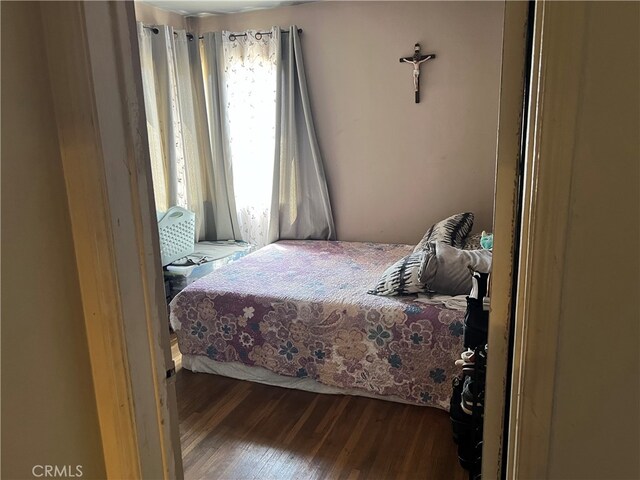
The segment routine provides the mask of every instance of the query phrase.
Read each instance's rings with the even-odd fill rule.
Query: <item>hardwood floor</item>
[[[317,394],[269,386],[207,374],[196,374],[180,368],[176,379],[185,478],[189,480],[202,479],[401,479],[457,480],[467,477],[458,464],[447,413],[443,411],[359,397]]]

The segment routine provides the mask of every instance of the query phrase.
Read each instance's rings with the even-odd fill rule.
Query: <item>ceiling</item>
[[[144,3],[152,5],[159,8],[187,16],[212,14],[217,15],[278,7],[306,3],[314,0],[292,0],[286,1],[264,0],[159,0],[137,0]]]

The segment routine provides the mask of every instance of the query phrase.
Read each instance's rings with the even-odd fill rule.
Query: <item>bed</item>
[[[184,367],[197,371],[214,373],[289,387],[332,393],[348,393],[447,409],[451,391],[450,382],[455,373],[455,362],[464,348],[462,344],[464,308],[451,308],[415,295],[392,297],[370,295],[367,291],[389,265],[413,250],[409,245],[300,240],[278,242],[265,247],[189,285],[170,303],[171,324],[177,335]]]

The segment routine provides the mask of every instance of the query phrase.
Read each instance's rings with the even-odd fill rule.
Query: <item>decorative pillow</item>
[[[474,234],[467,237],[465,241],[463,249],[466,250],[478,250],[482,249],[482,247],[480,243],[480,241],[482,237],[482,233],[478,233],[480,234]]]
[[[413,253],[403,258],[385,270],[375,287],[367,292],[374,295],[389,296],[402,295],[418,293],[427,291],[425,283],[422,279],[431,281],[435,272],[435,246],[430,245],[424,250]]]
[[[414,248],[414,253],[424,249],[429,242],[442,242],[455,247],[460,248],[464,247],[464,242],[467,236],[472,229],[474,217],[473,213],[468,212],[466,213],[460,213],[449,217],[431,226],[417,246]]]
[[[423,280],[428,290],[447,295],[469,295],[473,287],[472,274],[471,270],[489,273],[491,269],[492,252],[488,250],[464,250],[452,247],[443,242],[436,242],[435,246],[436,256],[435,254],[436,264],[435,273],[430,280],[423,276]]]

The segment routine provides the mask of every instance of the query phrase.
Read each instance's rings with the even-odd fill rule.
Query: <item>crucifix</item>
[[[420,46],[417,42],[414,47],[414,52],[413,56],[409,57],[402,57],[399,59],[400,63],[408,63],[413,65],[413,78],[415,97],[415,103],[420,103],[420,86],[419,82],[420,72],[420,65],[430,59],[436,58],[436,54],[431,54],[421,55],[420,50]]]

